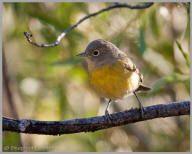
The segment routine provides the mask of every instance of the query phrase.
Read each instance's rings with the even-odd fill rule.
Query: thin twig
[[[38,47],[53,47],[57,46],[65,35],[70,31],[75,28],[84,21],[89,18],[97,15],[103,12],[108,11],[112,9],[118,8],[122,8],[137,9],[144,9],[149,7],[154,4],[152,3],[154,2],[150,2],[142,5],[137,5],[133,6],[128,4],[115,3],[115,4],[108,7],[102,9],[96,12],[90,14],[86,16],[81,19],[75,24],[63,31],[57,38],[55,42],[56,43],[48,44],[41,44],[34,42],[29,38],[33,35],[28,32],[24,32],[24,36],[25,35],[28,42]]]
[[[167,104],[161,104],[145,107],[144,114],[144,118],[142,119],[139,109],[132,109],[127,111],[115,113],[110,115],[111,119],[110,124],[109,122],[106,118],[105,116],[100,116],[88,118],[76,119],[72,120],[56,121],[40,121],[24,119],[20,120],[12,119],[4,117],[3,118],[3,131],[9,131],[21,133],[39,134],[50,135],[54,135],[69,134],[83,132],[92,132],[117,126],[124,125],[131,123],[153,119],[163,117],[168,117],[184,115],[189,115],[190,113],[190,103],[189,101],[185,101],[183,102],[175,102]]]

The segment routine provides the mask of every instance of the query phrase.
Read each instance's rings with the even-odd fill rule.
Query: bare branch
[[[33,35],[28,32],[24,32],[24,36],[25,35],[28,42],[38,47],[53,47],[57,46],[65,35],[70,31],[75,28],[84,21],[89,18],[97,15],[103,12],[111,10],[117,8],[121,8],[138,9],[144,9],[149,7],[154,4],[152,3],[154,2],[150,2],[142,5],[137,5],[133,6],[128,4],[114,3],[115,4],[108,7],[102,9],[96,12],[90,14],[86,16],[81,19],[75,24],[63,31],[57,38],[55,43],[49,44],[41,44],[34,42],[29,38]]]
[[[117,126],[124,125],[131,123],[148,120],[163,117],[168,117],[184,115],[189,115],[190,113],[190,103],[189,101],[186,101],[182,102],[175,102],[167,104],[161,104],[150,106],[144,108],[145,110],[144,117],[142,120],[141,115],[139,109],[132,109],[127,111],[111,114],[111,122],[107,122],[109,121],[104,117],[106,116],[100,116],[88,118],[76,119],[72,120],[56,121],[40,121],[24,119],[20,120],[12,119],[4,117],[3,118],[3,131],[9,131],[21,133],[39,134],[50,135],[54,135],[69,134],[83,132],[92,132]]]

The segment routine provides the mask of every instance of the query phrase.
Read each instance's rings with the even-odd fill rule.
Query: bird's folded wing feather
[[[135,64],[133,63],[131,59],[127,57],[123,57],[122,60],[126,69],[130,71],[135,72],[139,75],[140,79],[140,82],[144,81],[143,80],[143,76],[139,71]]]

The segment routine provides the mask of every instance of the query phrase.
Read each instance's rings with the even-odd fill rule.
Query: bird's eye
[[[100,50],[94,50],[93,55],[94,56],[98,56],[100,52],[98,51]]]

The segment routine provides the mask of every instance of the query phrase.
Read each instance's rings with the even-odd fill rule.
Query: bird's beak
[[[86,52],[85,51],[81,53],[76,55],[76,56],[85,57],[86,57]]]

